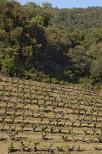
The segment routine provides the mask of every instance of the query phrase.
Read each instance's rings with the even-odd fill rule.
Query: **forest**
[[[17,77],[52,83],[58,83],[62,84],[73,83],[81,83],[93,85],[100,84],[102,83],[102,8],[100,7],[79,8],[65,9],[54,8],[51,4],[46,2],[40,6],[35,3],[30,2],[24,5],[22,5],[16,1],[0,0],[0,73],[6,75],[13,77]]]

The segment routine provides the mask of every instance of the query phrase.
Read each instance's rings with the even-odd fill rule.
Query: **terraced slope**
[[[0,154],[8,154],[8,147],[13,144],[13,148],[9,148],[12,152],[13,150],[15,154],[25,153],[40,153],[38,154],[45,153],[67,153],[65,154],[72,153],[83,153],[81,154],[88,153],[94,153],[96,154],[99,150],[102,154],[102,97],[97,94],[97,93],[90,91],[84,89],[79,86],[73,85],[65,86],[36,82],[29,80],[23,80],[11,78],[0,76]]]

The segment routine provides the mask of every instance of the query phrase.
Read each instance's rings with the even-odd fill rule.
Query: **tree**
[[[70,49],[68,53],[68,58],[69,56],[71,68],[69,69],[71,69],[73,73],[76,78],[76,82],[77,81],[81,78],[89,75],[91,65],[91,61],[89,57],[87,56],[86,51],[83,46],[76,46],[75,49]]]
[[[46,2],[42,4],[44,6],[42,7],[48,8],[52,8],[52,4],[47,2]]]
[[[100,82],[102,82],[102,57],[98,56],[100,57],[97,57],[97,59],[93,61],[90,72],[91,73],[91,77],[93,81],[93,84]]]

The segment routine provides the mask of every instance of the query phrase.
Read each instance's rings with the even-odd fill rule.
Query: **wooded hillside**
[[[23,6],[17,2],[13,1],[1,0],[0,3],[0,65],[0,69],[1,73],[6,74],[12,76],[31,78],[35,80],[42,81],[57,83],[63,83],[67,82],[76,83],[86,83],[94,85],[94,84],[102,82],[102,21],[102,8],[98,7],[83,9],[82,8],[76,9],[63,9],[53,8],[51,4],[45,2],[42,7],[34,3],[29,3]]]

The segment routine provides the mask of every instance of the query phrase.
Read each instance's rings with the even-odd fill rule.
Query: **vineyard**
[[[102,154],[102,96],[95,92],[84,88],[79,85],[75,85],[69,84],[68,86],[55,84],[51,84],[29,80],[22,80],[18,78],[12,78],[8,77],[0,76],[0,154],[5,154],[9,153],[18,154],[22,154],[20,153],[26,154],[30,153],[33,154],[37,153],[41,154],[52,153],[62,153],[66,154],[73,153],[75,154],[100,153]]]

